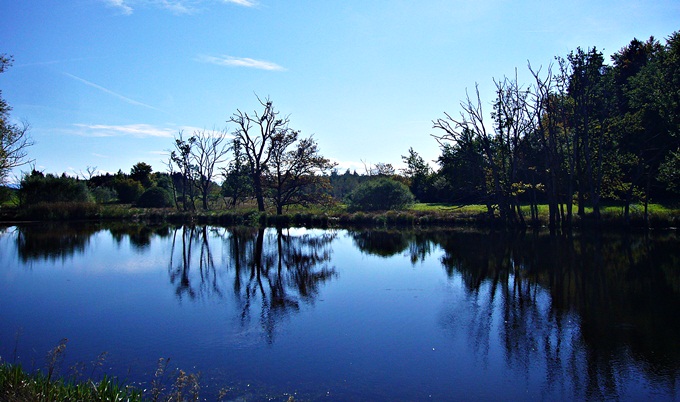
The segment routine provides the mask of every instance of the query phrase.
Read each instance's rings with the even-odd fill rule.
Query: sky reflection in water
[[[220,387],[231,388],[230,396],[257,399],[295,394],[298,399],[375,400],[589,399],[676,399],[680,358],[678,314],[680,310],[680,243],[674,233],[659,233],[647,236],[578,235],[571,239],[540,234],[513,235],[467,231],[368,231],[194,227],[31,225],[7,228],[0,237],[0,354],[6,362],[14,360],[14,350],[25,367],[43,367],[46,353],[63,338],[69,338],[64,373],[73,362],[92,362],[103,351],[109,352],[104,370],[133,382],[149,385],[159,357],[170,357],[172,366],[201,374],[202,396],[212,399]]]

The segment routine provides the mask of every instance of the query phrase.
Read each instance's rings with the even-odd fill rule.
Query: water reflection
[[[273,342],[276,324],[290,313],[299,311],[301,304],[313,304],[322,284],[337,276],[336,268],[330,266],[332,251],[330,246],[336,235],[328,232],[315,236],[307,234],[301,235],[293,235],[288,231],[280,228],[273,231],[261,228],[233,230],[225,240],[230,246],[230,264],[234,271],[233,291],[241,311],[240,317],[243,325],[247,325],[251,321],[253,316],[257,316],[269,342]]]
[[[433,236],[434,232],[431,233],[418,231],[382,230],[357,230],[349,232],[355,246],[363,253],[383,257],[390,257],[407,251],[412,264],[424,261],[426,257],[434,251],[436,241]]]
[[[467,231],[456,231],[424,233],[365,231],[351,234],[357,247],[365,253],[387,256],[408,250],[412,262],[421,259],[439,246],[444,252],[440,262],[450,278],[460,277],[465,290],[468,311],[462,313],[458,304],[442,314],[442,325],[445,330],[453,332],[465,327],[470,345],[484,360],[496,339],[502,346],[508,367],[525,371],[528,377],[535,361],[545,362],[545,389],[573,386],[574,395],[582,395],[589,399],[616,398],[622,384],[636,376],[629,363],[634,362],[650,380],[674,390],[680,368],[680,277],[680,250],[675,232],[647,235],[594,233],[562,237],[541,233],[521,234]]]
[[[505,368],[526,378],[537,378],[544,398],[559,395],[589,400],[649,395],[626,388],[644,378],[647,383],[664,390],[661,394],[676,397],[680,359],[680,240],[675,232],[617,235],[606,233],[588,233],[557,237],[543,232],[527,233],[486,232],[470,230],[424,231],[364,230],[347,232],[348,240],[362,253],[396,263],[405,257],[412,264],[434,260],[441,277],[451,286],[448,302],[440,305],[436,330],[450,338],[463,338],[465,347],[486,367],[494,365],[494,353],[498,350]],[[326,284],[339,281],[341,270],[335,267],[333,251],[339,232],[286,229],[150,226],[117,224],[102,226],[45,225],[16,227],[15,244],[22,262],[65,259],[85,252],[95,234],[107,229],[117,244],[129,244],[140,256],[158,249],[164,264],[161,273],[180,304],[209,300],[229,302],[230,312],[244,328],[258,327],[268,344],[274,345],[280,323],[314,305]],[[404,301],[393,292],[389,293],[395,301]]]
[[[130,243],[137,251],[142,252],[147,249],[148,249],[151,243],[151,238],[156,235],[162,238],[170,235],[171,228],[166,225],[156,225],[119,223],[110,223],[105,226],[117,243],[120,244],[127,239]]]
[[[259,320],[269,343],[273,341],[277,323],[289,314],[298,311],[302,304],[313,304],[322,284],[337,276],[335,267],[330,267],[331,244],[337,235],[329,232],[317,235],[304,234],[298,235],[284,229],[242,228],[227,229],[183,226],[172,231],[172,249],[170,254],[169,275],[171,283],[175,285],[178,298],[214,297],[223,298],[230,289],[239,307],[239,316],[242,324],[247,327],[255,315]],[[217,267],[212,249],[216,238],[227,251]],[[231,271],[232,278],[230,287],[224,275]]]
[[[18,255],[21,261],[25,263],[35,260],[44,260],[48,261],[65,260],[77,253],[82,253],[85,249],[91,236],[100,229],[93,226],[69,226],[61,224],[47,223],[46,224],[36,225],[24,226],[17,230],[17,235],[15,239]]]

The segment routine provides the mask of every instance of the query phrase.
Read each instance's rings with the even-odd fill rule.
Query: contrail
[[[143,107],[164,113],[168,113],[151,105],[150,105],[134,100],[119,94],[101,86],[71,74],[64,72],[65,75],[71,78],[81,82],[89,86],[97,89],[108,94],[116,97],[130,104]]]

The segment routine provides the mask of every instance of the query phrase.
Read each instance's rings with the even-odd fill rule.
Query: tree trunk
[[[208,188],[203,188],[203,197],[202,202],[203,208],[204,210],[208,210],[208,196],[210,191],[208,185]]]
[[[252,174],[253,181],[253,185],[258,206],[258,211],[263,212],[265,211],[265,206],[260,174]]]

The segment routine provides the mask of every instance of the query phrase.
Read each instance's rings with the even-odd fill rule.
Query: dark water
[[[285,400],[289,394],[303,400],[680,400],[680,240],[674,232],[656,232],[646,235],[577,234],[572,238],[535,234],[516,235],[470,231],[382,231],[239,229],[192,227],[30,225],[0,229],[0,355],[4,361],[19,361],[27,368],[45,368],[47,352],[63,338],[69,338],[61,373],[110,374],[148,389],[160,358],[170,358],[169,367],[201,374],[201,396],[212,401],[220,389],[228,389],[227,399]],[[103,351],[108,353],[101,369],[92,364]]]

